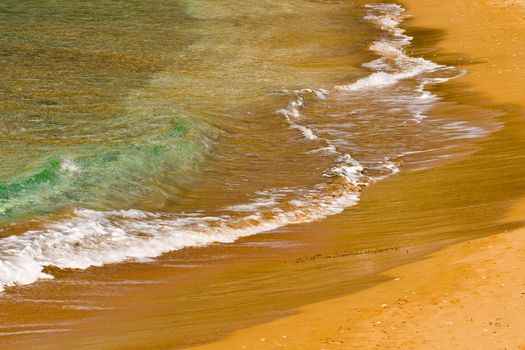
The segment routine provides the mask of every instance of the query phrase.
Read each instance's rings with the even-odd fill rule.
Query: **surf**
[[[411,122],[412,128],[433,128],[440,138],[462,137],[472,126],[454,127],[450,123],[426,124],[422,121],[439,98],[426,90],[426,86],[444,82],[464,74],[453,67],[440,65],[419,57],[412,57],[405,52],[412,40],[400,26],[406,17],[401,5],[367,5],[364,20],[381,30],[381,38],[372,42],[368,49],[379,58],[362,65],[371,73],[349,84],[299,89],[285,89],[276,92],[289,99],[288,104],[275,111],[273,118],[283,118],[287,126],[301,137],[307,156],[313,160],[322,158],[329,166],[317,172],[315,185],[307,186],[301,184],[256,191],[250,195],[251,200],[218,208],[209,213],[201,210],[176,212],[113,208],[96,203],[105,203],[105,196],[117,197],[117,203],[130,202],[130,192],[137,197],[151,189],[144,185],[144,179],[154,179],[172,167],[186,167],[195,172],[194,164],[204,154],[215,151],[203,138],[210,131],[193,133],[192,130],[202,130],[194,124],[166,123],[172,127],[163,133],[155,133],[92,155],[70,155],[49,159],[37,171],[1,184],[2,214],[14,217],[38,211],[51,212],[63,207],[73,208],[72,217],[48,223],[42,228],[0,239],[0,283],[2,288],[32,283],[40,279],[54,278],[45,270],[47,266],[69,269],[80,269],[127,261],[141,261],[159,256],[164,253],[189,247],[201,247],[216,243],[231,243],[242,237],[270,231],[287,225],[315,221],[337,214],[358,203],[362,190],[373,183],[401,172],[400,159],[409,152],[420,151],[429,144],[414,145],[409,137],[404,144],[388,150],[356,143],[347,126],[367,117],[368,111],[359,112],[362,101],[374,101],[373,112],[389,110],[395,104],[402,114],[389,113],[388,117],[403,116],[398,120],[391,120],[396,129]],[[324,110],[322,123],[316,111],[329,108],[330,103],[343,106],[346,114],[331,118],[331,112]],[[365,135],[375,135],[373,129],[366,129]],[[481,131],[476,137],[486,135]]]

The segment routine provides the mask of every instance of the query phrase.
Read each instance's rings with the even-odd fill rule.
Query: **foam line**
[[[39,279],[54,278],[44,271],[47,265],[62,268],[81,269],[132,260],[142,261],[159,256],[164,253],[189,247],[202,247],[216,242],[231,243],[242,237],[273,230],[288,224],[309,222],[339,213],[358,202],[362,188],[373,182],[394,174],[400,171],[393,161],[385,159],[381,166],[386,172],[376,178],[364,175],[364,166],[350,155],[338,149],[334,143],[319,136],[314,128],[301,124],[303,109],[310,98],[325,99],[332,93],[343,91],[354,93],[389,86],[402,80],[412,78],[426,72],[450,69],[424,59],[411,57],[403,50],[412,40],[399,26],[404,17],[404,10],[401,6],[388,4],[370,5],[366,19],[383,29],[390,39],[375,41],[369,48],[381,57],[365,65],[374,71],[370,75],[351,84],[327,89],[306,89],[289,92],[295,94],[295,99],[291,100],[287,107],[278,111],[287,121],[290,127],[299,130],[308,141],[315,141],[316,146],[313,152],[325,152],[338,157],[334,165],[323,173],[325,181],[312,188],[284,188],[258,193],[252,202],[223,209],[237,215],[205,216],[200,213],[181,214],[155,213],[133,210],[102,212],[93,210],[77,209],[73,218],[52,223],[43,229],[30,231],[20,235],[0,239],[0,291],[6,287],[33,283]],[[422,119],[428,105],[436,98],[424,90],[422,83],[417,97],[427,102],[414,105],[414,116]],[[74,163],[64,162],[64,168],[69,171],[77,171]],[[463,126],[450,124],[451,129]],[[326,143],[320,149],[319,141]]]

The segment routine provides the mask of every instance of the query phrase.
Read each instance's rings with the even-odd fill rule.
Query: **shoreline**
[[[488,348],[525,349],[525,337],[521,331],[525,323],[519,316],[525,311],[525,289],[519,267],[525,265],[525,228],[520,229],[454,244],[415,262],[392,269],[381,275],[388,281],[342,297],[300,307],[296,315],[286,317],[264,324],[240,330],[220,341],[189,348],[193,350],[230,349],[342,349],[401,348],[410,349],[443,348],[473,349]],[[491,102],[521,108],[525,107],[525,89],[520,89],[520,84],[525,78],[525,70],[518,65],[525,57],[525,4],[521,1],[448,1],[446,6],[436,0],[410,0],[402,2],[412,16],[411,25],[447,31],[436,47],[456,57],[470,73],[460,80],[469,86],[469,90],[489,98]],[[505,217],[505,222],[521,223],[525,216],[524,201],[519,199]],[[513,130],[521,135],[525,130]]]
[[[189,348],[193,350],[232,349],[370,349],[375,348],[398,349],[490,349],[494,348],[521,349],[525,347],[525,336],[521,331],[525,323],[520,316],[525,310],[525,292],[520,273],[508,268],[514,264],[519,267],[525,265],[525,229],[519,229],[512,232],[464,242],[444,249],[421,260],[389,271],[383,275],[388,281],[347,296],[302,307],[298,314],[236,332],[222,341]]]
[[[497,221],[525,191],[510,193],[516,187],[504,184],[510,179],[518,180],[515,160],[505,178],[494,180],[506,168],[497,162],[523,149],[522,145],[512,145],[514,152],[498,157],[498,147],[507,147],[510,142],[485,140],[482,147],[473,147],[484,153],[426,171],[405,172],[368,188],[358,210],[350,209],[343,214],[320,222],[288,228],[270,235],[261,235],[243,239],[230,246],[217,245],[201,250],[189,250],[170,253],[161,260],[201,264],[209,254],[228,257],[200,273],[132,267],[122,275],[132,279],[159,279],[163,283],[133,287],[117,300],[108,302],[108,311],[102,311],[70,334],[41,335],[5,345],[11,348],[97,348],[178,348],[199,343],[209,343],[194,349],[280,348],[279,344],[303,349],[372,348],[379,342],[397,349],[399,343],[383,343],[389,341],[405,341],[417,331],[419,307],[423,304],[428,319],[432,320],[441,299],[439,293],[451,289],[482,288],[475,282],[497,280],[486,270],[480,277],[471,266],[483,263],[489,254],[507,254],[507,248],[519,252],[521,230],[454,245],[432,253],[455,242],[496,233],[519,226],[524,211],[517,202],[504,224]],[[468,69],[471,73],[439,91],[440,95],[460,93],[459,102],[489,98],[491,104],[511,104],[503,108],[516,112],[514,106],[522,103],[519,85],[523,78],[514,71],[497,73],[488,61],[508,57],[482,57],[477,50],[462,42],[465,27],[476,23],[476,30],[494,30],[492,15],[477,23],[477,13],[484,8],[475,1],[449,1],[446,6],[434,0],[403,1],[418,41],[417,31],[422,27],[421,46],[415,42],[415,50],[425,52],[425,37],[430,43],[428,58]],[[124,264],[92,269],[81,274],[104,283],[105,279],[122,278],[119,272],[128,266]],[[402,315],[413,316],[413,323],[403,329],[391,324]],[[423,32],[427,28],[447,31],[447,35],[436,40]],[[397,305],[408,287],[419,292],[410,297],[410,304]],[[508,139],[523,133],[522,122],[503,135]],[[455,277],[466,277],[465,270],[474,284],[459,288]],[[502,46],[513,50],[516,43],[499,31],[493,37],[509,39]],[[477,10],[466,21],[460,13],[470,6]],[[481,109],[468,115],[475,120],[487,117]],[[482,194],[468,192],[485,186],[495,186]],[[505,25],[515,13],[502,9]],[[461,181],[477,180],[472,187],[464,189]],[[469,261],[457,264],[450,270],[446,267],[460,258]],[[351,251],[357,239],[361,240],[361,250]],[[359,259],[359,251],[378,256]],[[46,290],[43,283],[26,288],[37,290]],[[374,326],[369,323],[379,316],[386,318]],[[488,176],[482,173],[484,165],[491,167]],[[442,118],[451,112],[445,109],[437,114]],[[422,345],[415,343],[405,344],[405,349]],[[283,245],[278,249],[272,247],[273,240]],[[71,272],[57,271],[67,279]],[[468,37],[475,42],[476,34],[474,30]],[[461,214],[464,209],[473,209],[469,215]],[[376,231],[375,242],[367,233]],[[477,169],[464,176],[473,164]],[[502,189],[507,192],[490,200]],[[376,245],[378,255],[368,248]],[[381,326],[397,327],[398,331],[387,329]],[[501,247],[496,253],[489,245]],[[81,288],[72,295],[83,295]],[[446,305],[464,306],[447,301]],[[461,19],[463,27],[454,27]],[[443,285],[427,291],[429,286]],[[456,325],[461,321],[447,319]],[[306,246],[295,249],[293,244]]]

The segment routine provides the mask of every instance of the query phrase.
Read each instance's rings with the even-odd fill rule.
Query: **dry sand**
[[[422,261],[389,271],[390,281],[348,296],[311,305],[300,309],[300,314],[240,331],[223,341],[194,348],[199,350],[224,349],[379,349],[525,349],[525,280],[523,270],[525,263],[525,229],[514,232],[463,243],[446,249]]]
[[[458,244],[433,255],[424,260],[391,270],[387,274],[392,280],[351,295],[306,306],[298,310],[298,314],[239,331],[222,341],[193,348],[193,350],[248,349],[431,349],[525,349],[525,228],[515,231]],[[522,2],[510,1],[458,0],[413,0],[404,2],[413,18],[412,25],[445,30],[446,34],[438,47],[465,63],[461,66],[471,72],[461,80],[469,85],[473,92],[480,93],[499,104],[525,105],[525,12]],[[508,216],[508,220],[519,221],[525,217],[525,204],[519,204]]]

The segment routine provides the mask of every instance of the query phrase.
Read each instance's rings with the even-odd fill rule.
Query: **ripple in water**
[[[46,266],[81,269],[112,263],[156,257],[166,252],[183,248],[205,246],[215,242],[230,243],[242,237],[276,229],[285,225],[319,220],[339,213],[358,202],[362,188],[399,172],[399,159],[410,152],[425,152],[429,144],[420,137],[446,139],[484,136],[484,131],[466,123],[453,123],[426,118],[438,98],[425,89],[426,85],[441,83],[463,74],[453,67],[440,65],[425,59],[408,55],[405,50],[412,40],[399,25],[405,17],[402,6],[389,4],[369,5],[365,19],[381,30],[381,37],[370,45],[370,50],[379,58],[364,65],[372,73],[350,84],[312,89],[284,90],[279,93],[291,97],[289,104],[275,113],[285,120],[289,128],[301,135],[308,148],[306,155],[314,161],[320,157],[331,165],[318,171],[318,182],[312,186],[301,185],[271,188],[254,192],[250,201],[222,207],[214,215],[203,212],[156,212],[136,209],[103,211],[90,209],[75,209],[73,217],[48,224],[42,229],[29,231],[21,235],[0,239],[0,283],[2,287],[31,283],[42,278],[54,278],[43,271]],[[142,157],[145,152],[156,163],[179,158],[167,154],[180,152],[181,144],[178,140],[185,135],[178,127],[166,134],[160,134],[142,144],[137,143],[103,153],[96,158],[52,159],[37,173],[0,186],[5,195],[4,210],[14,210],[42,200],[54,201],[54,195],[68,197],[70,188],[95,186],[82,174],[97,166],[100,183],[114,182],[115,186],[125,180],[118,176],[118,171],[134,169],[134,157]],[[32,187],[51,188],[48,195],[42,196],[46,191],[39,189],[34,199],[23,192]],[[142,179],[145,174],[160,168],[153,166],[137,174],[137,179]],[[54,179],[60,179],[60,188],[53,188]],[[81,204],[86,198],[75,200]]]

